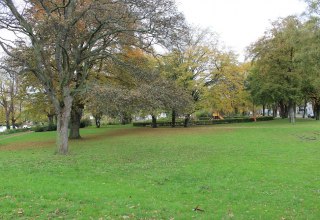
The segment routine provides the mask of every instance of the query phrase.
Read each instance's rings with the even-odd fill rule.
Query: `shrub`
[[[196,112],[196,116],[198,119],[203,118],[211,118],[212,116],[212,114],[210,112],[203,110]]]
[[[211,120],[213,118],[211,117],[200,117],[197,119],[202,120]]]
[[[83,118],[85,119],[81,119],[80,124],[80,128],[82,128],[87,127],[92,125],[92,121],[88,118]]]
[[[47,131],[48,127],[46,126],[41,126],[39,125],[34,127],[31,129],[35,132],[43,132]]]
[[[31,129],[27,128],[20,128],[18,129],[10,129],[0,133],[0,135],[4,135],[17,133],[29,131]]]
[[[254,118],[244,117],[240,118],[229,118],[221,120],[215,120],[217,119],[211,120],[197,120],[191,121],[190,120],[189,125],[205,125],[222,124],[233,123],[237,123],[254,122]],[[147,121],[148,122],[134,122],[133,125],[134,126],[140,127],[151,126],[152,123]],[[159,127],[164,126],[171,126],[171,121],[162,121],[158,122],[157,120],[157,124]],[[262,121],[273,120],[274,118],[270,116],[265,116],[267,117],[260,117],[256,118],[256,121]],[[181,120],[176,122],[176,126],[182,126],[184,125],[183,120]]]
[[[47,131],[56,131],[57,129],[57,125],[52,124],[47,126]]]
[[[261,117],[257,117],[256,120],[259,121],[265,121],[272,120],[275,118],[272,116],[265,116]]]

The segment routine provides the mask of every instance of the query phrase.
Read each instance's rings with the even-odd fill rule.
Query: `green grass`
[[[81,130],[84,140],[70,141],[70,154],[66,156],[55,155],[55,132],[37,133],[30,133],[0,140],[0,219],[167,219],[320,219],[320,123],[312,120],[300,120],[293,126],[283,119],[275,121],[187,128],[162,128],[156,129],[113,126],[98,129],[88,128]],[[196,212],[192,210],[198,205],[205,212]]]

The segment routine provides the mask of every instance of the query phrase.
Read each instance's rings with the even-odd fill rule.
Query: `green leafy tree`
[[[205,88],[204,86],[206,75],[212,70],[212,55],[215,51],[217,46],[217,38],[214,33],[213,33],[208,30],[194,29],[195,28],[189,30],[189,34],[185,36],[180,43],[180,44],[175,47],[167,54],[163,57],[162,64],[162,74],[168,79],[175,82],[177,86],[185,89],[192,97],[195,104],[199,102]],[[179,109],[172,108],[172,124],[174,127],[175,116],[179,113]],[[194,111],[185,114],[185,126],[187,126],[190,116]]]
[[[269,94],[271,100],[275,102],[279,103],[282,117],[284,118],[288,116],[291,122],[295,121],[294,109],[297,101],[301,98],[302,76],[302,72],[298,65],[297,54],[298,49],[301,42],[300,34],[301,22],[296,17],[290,16],[284,19],[280,19],[273,23],[273,27],[259,40],[251,46],[250,53],[254,62],[254,71],[251,83],[252,84],[251,88],[259,88],[253,84],[259,85],[255,81],[260,80],[261,90],[259,91],[252,91],[252,93],[261,94],[255,98],[260,98],[259,102],[264,102]]]

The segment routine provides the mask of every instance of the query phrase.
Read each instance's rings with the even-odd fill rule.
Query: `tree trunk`
[[[293,101],[291,99],[289,102],[289,119],[290,123],[295,123],[295,115],[294,111],[295,113],[294,109],[295,105]]]
[[[16,120],[14,116],[12,116],[11,119],[11,124],[13,129],[16,129]]]
[[[10,111],[7,111],[9,110],[5,108],[6,123],[6,127],[9,131],[10,127]]]
[[[273,116],[275,119],[278,115],[278,106],[276,103],[273,107]]]
[[[279,105],[280,107],[280,115],[282,119],[288,118],[288,107],[282,100]]]
[[[263,111],[262,116],[265,116],[265,109],[266,107],[264,103],[263,106]]]
[[[172,121],[171,126],[174,127],[176,126],[176,111],[174,110],[172,110]]]
[[[13,98],[11,95],[10,111],[11,113],[11,125],[13,129],[16,129],[16,121],[15,114],[15,110]]]
[[[100,128],[101,124],[100,120],[101,122],[101,116],[100,115],[96,115],[94,116],[95,120],[95,123],[97,128]]]
[[[53,126],[54,124],[54,115],[53,114],[49,114],[48,112],[47,116],[48,118],[48,122],[49,126]]]
[[[70,118],[72,102],[73,100],[69,93],[68,95],[64,97],[63,101],[64,102],[59,105],[55,105],[57,117],[57,150],[59,154],[63,154],[66,155],[68,152],[68,126]]]
[[[84,106],[78,99],[75,99],[72,105],[71,111],[70,124],[69,138],[72,139],[79,139],[81,138],[80,133],[80,126],[82,115],[83,110]]]
[[[253,102],[252,107],[252,115],[255,121],[256,118],[255,105]]]
[[[234,111],[235,115],[238,115],[239,114],[239,110],[238,107],[234,107]]]
[[[131,117],[128,113],[124,112],[123,112],[119,114],[121,115],[120,116],[121,124],[124,125],[131,123]]]
[[[305,97],[304,104],[303,117],[304,119],[306,116],[307,104],[307,100]]]
[[[190,114],[187,114],[185,117],[184,123],[184,127],[188,127],[188,126],[190,119]]]
[[[320,102],[316,101],[314,105],[314,116],[316,120],[320,120]]]
[[[152,115],[152,128],[157,128],[157,120],[156,116]]]

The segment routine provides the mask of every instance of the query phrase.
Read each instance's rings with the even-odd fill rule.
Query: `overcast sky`
[[[245,47],[256,40],[263,35],[264,31],[270,26],[270,22],[275,20],[280,17],[285,17],[293,14],[300,15],[305,10],[306,6],[302,0],[176,0],[178,7],[178,9],[184,13],[188,23],[206,28],[208,27],[213,31],[219,34],[221,40],[228,47],[240,55],[240,60],[242,61],[244,54]]]
[[[301,0],[177,0],[177,4],[180,11],[184,13],[188,23],[206,28],[208,27],[215,32],[219,34],[221,42],[222,40],[226,46],[232,49],[237,53],[241,55],[241,59],[243,58],[245,46],[246,47],[263,35],[264,31],[270,26],[270,22],[275,20],[280,17],[285,17],[292,14],[299,15],[305,10],[306,4]]]

